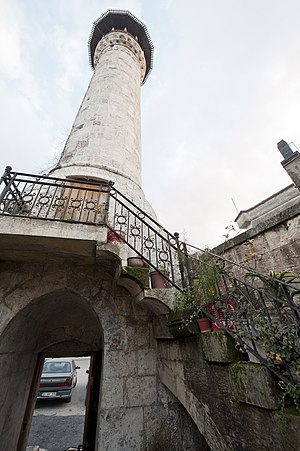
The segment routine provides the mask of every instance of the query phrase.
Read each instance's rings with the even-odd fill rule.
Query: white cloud
[[[21,47],[23,23],[21,14],[17,4],[15,1],[6,2],[5,0],[0,0],[0,63],[1,71],[14,78],[18,78],[23,70],[22,52]]]
[[[299,117],[300,113],[300,64],[297,59],[299,38],[298,21],[300,6],[296,0],[281,1],[275,0],[244,2],[237,0],[217,0],[213,2],[190,0],[184,3],[178,0],[155,1],[137,0],[128,1],[60,0],[49,2],[14,0],[0,0],[0,99],[0,120],[4,130],[2,134],[2,166],[11,163],[18,169],[33,172],[48,166],[54,155],[61,149],[78,109],[92,74],[88,66],[87,41],[93,21],[108,9],[128,9],[147,25],[155,48],[154,69],[142,90],[142,111],[143,175],[145,192],[156,210],[159,218],[171,231],[177,230],[195,244],[216,244],[221,241],[224,229],[237,215],[231,200],[232,196],[240,209],[246,209],[288,184],[290,180],[280,165],[281,158],[275,143],[281,139],[293,141],[300,147]],[[282,16],[288,25],[282,27]]]

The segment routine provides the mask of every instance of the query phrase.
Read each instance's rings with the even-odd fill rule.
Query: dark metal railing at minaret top
[[[208,250],[203,250],[180,241],[177,233],[172,234],[130,199],[115,188],[113,183],[66,179],[12,172],[11,168],[7,167],[0,181],[0,215],[5,215],[99,226],[106,226],[112,234],[132,249],[134,253],[141,257],[155,270],[161,273],[170,284],[199,304],[199,314],[203,314],[212,320],[216,328],[225,329],[242,348],[246,349],[271,370],[287,387],[298,388],[300,381],[300,280],[287,272],[263,274],[242,264],[231,261]]]

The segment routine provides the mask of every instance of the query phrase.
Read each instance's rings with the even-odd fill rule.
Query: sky
[[[300,147],[300,61],[299,57],[300,37],[300,0],[109,0],[0,0],[0,113],[1,135],[0,171],[10,164],[15,171],[39,173],[52,167],[62,150],[92,74],[88,59],[87,43],[93,22],[108,9],[124,9],[130,11],[146,24],[154,46],[154,67],[142,90],[142,140],[143,188],[161,223],[171,232],[179,232],[181,238],[199,247],[212,247],[224,241],[225,227],[232,223],[240,210],[246,210],[292,182],[280,164],[282,159],[276,145],[282,138]]]

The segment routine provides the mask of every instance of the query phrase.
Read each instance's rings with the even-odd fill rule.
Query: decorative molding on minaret
[[[132,52],[140,66],[140,70],[141,74],[140,78],[142,83],[145,77],[146,69],[146,62],[144,54],[137,40],[126,31],[112,31],[103,37],[99,42],[96,47],[93,59],[95,69],[101,57],[106,51],[108,51],[111,46],[118,45],[126,47],[130,51]]]

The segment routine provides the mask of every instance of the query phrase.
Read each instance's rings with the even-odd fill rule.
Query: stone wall
[[[233,261],[243,263],[262,272],[268,273],[272,270],[277,271],[284,271],[289,270],[300,276],[300,205],[298,204],[279,213],[271,219],[265,221],[215,248],[214,252],[219,254]]]
[[[230,337],[222,332],[212,332],[193,337],[174,340],[160,340],[158,345],[160,360],[159,374],[162,381],[183,404],[206,439],[210,449],[217,451],[239,451],[243,450],[252,451],[260,450],[265,451],[296,451],[300,445],[300,417],[293,411],[280,412],[280,392],[277,384],[267,369],[257,364],[246,362],[245,355],[237,355]]]
[[[105,273],[105,268],[114,268],[108,261],[106,265],[75,265],[71,263],[20,263],[1,261],[0,266],[0,362],[0,383],[3,388],[0,393],[0,403],[2,410],[0,421],[0,435],[6,451],[15,451],[18,438],[21,429],[35,362],[39,353],[43,351],[46,355],[88,355],[94,352],[103,351],[103,364],[102,385],[98,424],[97,449],[106,450],[132,449],[149,450],[160,450],[205,449],[205,442],[192,420],[178,401],[159,381],[157,370],[157,347],[152,325],[152,313],[139,307],[126,289],[117,285],[118,268]],[[65,343],[64,351],[60,343]]]

